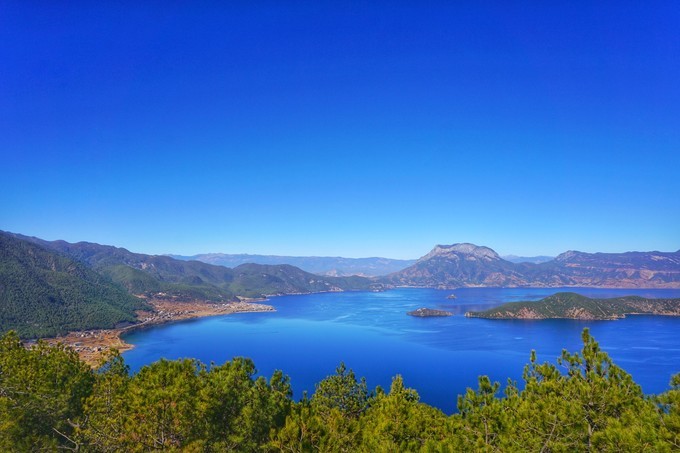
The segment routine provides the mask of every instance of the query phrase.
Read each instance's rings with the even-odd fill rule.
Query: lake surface
[[[536,300],[562,290],[573,291],[592,297],[613,297],[632,294],[647,297],[680,297],[680,290],[667,290],[519,288],[468,288],[451,291],[415,288],[401,288],[379,293],[365,292],[331,293],[274,297],[268,303],[276,307],[276,313],[246,313],[204,318],[155,327],[131,333],[124,338],[136,347],[122,354],[133,371],[162,357],[170,359],[193,357],[207,363],[221,363],[237,356],[251,357],[261,375],[270,376],[277,368],[290,375],[296,399],[305,391],[313,394],[314,384],[334,372],[341,360],[359,376],[365,376],[370,389],[378,385],[388,389],[393,376],[401,373],[407,386],[415,388],[423,401],[450,413],[455,412],[457,396],[468,387],[476,388],[478,375],[487,375],[505,385],[508,377],[521,383],[523,367],[529,361],[530,351],[536,349],[539,362],[556,360],[563,348],[573,351],[581,349],[581,331],[587,326],[604,350],[641,385],[646,393],[658,393],[667,389],[671,375],[680,371],[680,317],[650,316],[631,316],[619,321],[525,320],[488,320],[463,317],[465,311],[485,309],[511,301]],[[438,308],[453,312],[455,316],[439,318],[414,318],[405,313],[420,307]],[[453,292],[458,298],[451,300],[446,297]]]

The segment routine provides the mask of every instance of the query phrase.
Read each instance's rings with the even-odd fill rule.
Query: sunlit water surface
[[[478,375],[487,375],[503,384],[510,378],[521,383],[522,372],[532,349],[536,349],[539,361],[555,361],[564,347],[573,352],[581,347],[581,332],[586,326],[619,366],[630,372],[646,393],[657,393],[667,389],[670,376],[680,370],[680,317],[650,316],[631,316],[619,321],[523,320],[486,320],[463,317],[466,311],[490,308],[511,301],[536,300],[561,290],[537,288],[471,288],[452,291],[414,288],[401,288],[379,293],[365,292],[332,293],[276,297],[267,302],[277,308],[275,313],[247,313],[199,319],[155,327],[131,333],[124,338],[136,347],[123,355],[133,371],[160,358],[196,358],[206,363],[221,363],[236,356],[253,358],[260,375],[270,376],[276,368],[290,375],[296,398],[304,392],[313,393],[315,383],[330,375],[342,360],[360,376],[366,377],[369,387],[381,386],[388,389],[393,375],[402,374],[408,387],[416,388],[423,401],[450,413],[455,412],[457,395],[476,385]],[[593,297],[613,297],[632,294],[647,297],[680,297],[680,290],[578,289],[564,289]],[[414,318],[405,313],[420,307],[443,309],[455,313],[452,317]],[[457,299],[446,299],[453,292]]]

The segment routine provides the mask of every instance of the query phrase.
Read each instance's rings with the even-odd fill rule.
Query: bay
[[[207,363],[222,363],[237,356],[252,358],[260,375],[269,376],[278,368],[290,376],[296,399],[306,391],[311,395],[315,384],[332,373],[342,361],[358,375],[366,377],[370,389],[378,385],[388,389],[393,376],[401,373],[407,386],[415,388],[423,401],[450,413],[455,412],[457,397],[468,387],[476,387],[478,375],[486,375],[504,385],[509,378],[520,383],[524,365],[528,363],[531,350],[536,350],[539,362],[555,362],[562,350],[577,351],[581,346],[581,331],[587,326],[604,350],[640,384],[646,393],[658,393],[667,389],[671,375],[680,371],[680,317],[652,316],[632,316],[616,321],[540,320],[489,320],[463,317],[466,311],[490,308],[506,302],[539,299],[563,290],[576,292],[591,297],[613,297],[625,295],[639,295],[645,297],[680,297],[680,290],[563,288],[463,288],[452,291],[418,288],[399,288],[384,292],[348,292],[274,297],[268,302],[278,311],[265,313],[245,313],[198,319],[149,328],[128,334],[124,340],[136,346],[122,355],[133,371],[161,358],[173,359],[191,357]],[[452,317],[416,318],[405,314],[419,307],[444,309],[455,313]],[[456,299],[446,299],[453,292]]]

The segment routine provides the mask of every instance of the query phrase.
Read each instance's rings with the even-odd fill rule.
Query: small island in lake
[[[650,299],[637,296],[630,296],[602,299],[590,298],[573,292],[561,292],[537,301],[524,301],[507,303],[488,310],[476,312],[467,312],[464,316],[469,317],[492,319],[567,319],[590,320],[611,320],[620,319],[630,314],[663,315],[680,316],[680,298],[670,299]]]
[[[419,308],[415,310],[407,313],[408,315],[416,317],[441,317],[452,316],[452,313],[447,311],[427,308]]]

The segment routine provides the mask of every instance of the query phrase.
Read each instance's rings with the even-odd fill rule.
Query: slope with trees
[[[623,318],[628,314],[640,314],[680,316],[680,298],[666,298],[652,299],[635,296],[629,296],[601,299],[591,298],[572,292],[560,292],[537,301],[523,301],[507,303],[484,311],[466,313],[467,317],[495,319],[555,319],[560,318],[590,320],[610,320]]]
[[[27,349],[13,332],[0,338],[0,447],[1,451],[70,450],[105,452],[162,450],[183,451],[631,451],[672,451],[680,448],[680,373],[671,379],[671,388],[663,394],[648,397],[626,372],[615,364],[585,329],[583,333],[583,349],[578,353],[563,352],[557,363],[538,363],[533,352],[524,372],[522,385],[508,382],[501,396],[501,385],[481,375],[477,389],[470,389],[458,397],[458,413],[449,416],[419,401],[417,391],[407,388],[401,377],[396,375],[388,392],[380,388],[370,391],[365,381],[341,364],[336,373],[319,382],[312,397],[293,402],[289,379],[278,370],[270,378],[258,377],[252,360],[241,358],[210,367],[191,359],[157,361],[132,376],[120,355],[113,352],[97,371],[83,364],[72,350],[60,345],[49,346],[41,342]]]
[[[243,264],[232,269],[217,265],[212,265],[197,261],[183,261],[166,256],[150,255],[134,253],[122,248],[85,242],[73,243],[62,241],[49,241],[18,235],[14,235],[18,238],[36,243],[51,250],[61,253],[86,265],[125,287],[134,294],[145,294],[156,297],[161,293],[174,298],[191,300],[224,301],[234,300],[238,297],[258,298],[268,295],[333,291],[382,289],[382,285],[363,277],[325,277],[309,273],[290,265],[273,265]]]
[[[52,336],[75,330],[98,328],[113,328],[116,324],[136,321],[135,311],[149,307],[145,302],[133,296],[107,278],[70,258],[34,244],[0,233],[0,333],[14,329],[23,337],[37,337]]]

